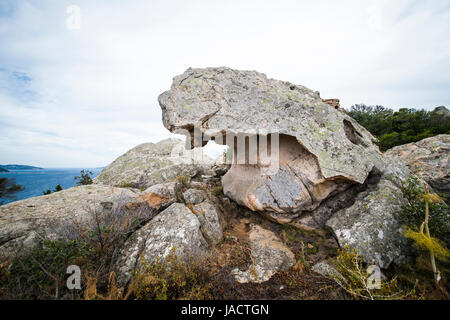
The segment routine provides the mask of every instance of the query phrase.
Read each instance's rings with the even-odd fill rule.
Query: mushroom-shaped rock
[[[183,74],[175,77],[171,89],[158,96],[163,115],[163,123],[170,131],[187,134],[194,146],[204,145],[209,139],[214,139],[216,143],[229,145],[234,152],[231,169],[222,178],[224,194],[255,211],[270,212],[275,219],[282,221],[297,217],[304,211],[314,210],[325,199],[344,190],[354,183],[363,184],[374,166],[382,166],[383,160],[372,135],[346,114],[323,102],[318,93],[302,86],[268,78],[263,74],[253,71],[241,71],[220,67],[221,68],[189,69]]]

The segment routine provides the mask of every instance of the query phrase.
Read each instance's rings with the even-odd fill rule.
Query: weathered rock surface
[[[39,242],[41,238],[49,233],[53,233],[58,227],[74,221],[82,222],[90,218],[89,210],[95,209],[102,210],[102,203],[107,203],[119,201],[125,202],[138,196],[140,192],[137,190],[125,189],[99,185],[88,185],[75,187],[44,196],[36,197],[10,203],[0,207],[0,260],[12,258],[23,249],[30,248]]]
[[[144,191],[142,193],[134,202],[129,204],[131,207],[133,204],[146,203],[149,207],[157,210],[165,208],[176,202],[177,198],[178,182],[168,182],[151,186]]]
[[[201,190],[197,189],[187,189],[183,194],[183,198],[186,204],[198,204],[204,201],[206,197],[205,192]]]
[[[247,271],[241,271],[238,269],[233,270],[236,281],[243,283],[252,282],[259,283],[267,281],[278,271],[286,271],[296,263],[294,255],[290,249],[284,245],[278,237],[271,231],[265,229],[255,224],[249,234],[251,245],[251,253],[253,258],[254,264],[250,266]]]
[[[163,258],[170,254],[175,247],[177,257],[184,258],[191,256],[203,256],[208,248],[208,245],[203,236],[200,230],[201,225],[196,215],[191,212],[185,205],[179,203],[175,203],[160,213],[143,227],[136,232],[125,242],[119,258],[116,264],[119,283],[123,284],[127,283],[136,267],[140,264],[142,258],[151,263],[155,262],[157,258]]]
[[[364,183],[374,166],[382,166],[382,156],[374,144],[375,138],[352,118],[323,102],[318,93],[304,87],[281,81],[267,78],[264,74],[253,71],[240,71],[223,68],[189,69],[182,75],[175,77],[170,91],[162,93],[158,99],[163,112],[163,123],[170,131],[190,130],[190,136],[194,139],[194,127],[198,125],[205,138],[217,137],[232,133],[238,135],[263,130],[268,134],[278,132],[280,136],[280,170],[269,176],[262,169],[264,163],[250,164],[235,163],[223,178],[224,193],[238,202],[256,211],[274,212],[274,218],[283,220],[295,218],[301,211],[314,209],[327,197],[345,189],[352,183]]]
[[[333,278],[338,277],[342,279],[344,279],[344,278],[333,266],[326,262],[322,261],[315,264],[311,269],[315,272],[325,277]]]
[[[199,150],[185,150],[184,146],[184,142],[178,139],[167,139],[156,143],[147,143],[137,146],[118,158],[104,169],[94,180],[95,183],[120,187],[130,187],[144,189],[156,184],[163,183],[175,180],[177,176],[182,175],[192,177],[199,173],[200,171],[213,165],[214,161],[205,155],[201,155]]]
[[[222,241],[223,237],[223,228],[221,222],[220,215],[216,207],[212,204],[206,201],[201,203],[194,206],[193,210],[200,222],[201,226],[201,230],[206,240],[211,244],[216,245]]]
[[[395,147],[389,150],[385,154],[386,157],[395,157],[403,160],[413,172],[418,174],[437,191],[444,193],[450,196],[450,166],[449,162],[450,158],[450,135],[444,134],[421,140],[421,141]]]
[[[382,179],[377,185],[371,186],[365,191],[361,193],[357,196],[353,205],[334,214],[332,218],[327,221],[326,225],[332,230],[341,246],[348,244],[352,247],[357,249],[366,262],[370,263],[374,262],[382,268],[387,268],[391,262],[401,263],[405,262],[407,249],[407,242],[402,233],[402,226],[399,221],[399,214],[401,210],[404,199],[401,189],[388,180]]]

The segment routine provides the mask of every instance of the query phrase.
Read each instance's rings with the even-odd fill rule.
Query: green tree
[[[58,192],[63,190],[63,189],[59,183],[55,188],[54,192]]]
[[[52,193],[53,192],[49,189],[48,189],[44,191],[43,190],[43,195],[48,195]]]
[[[402,108],[395,112],[391,109],[380,106],[367,106],[362,104],[352,106],[349,112],[347,113],[379,139],[379,146],[382,152],[395,146],[418,141],[436,135],[441,134],[450,133],[450,117],[446,116],[441,113],[434,111],[419,110],[407,108]]]
[[[90,177],[94,174],[90,171],[84,169],[80,171],[80,176],[77,176],[73,179],[77,181],[76,185],[80,186],[81,185],[89,185],[93,183],[92,177]]]
[[[14,198],[14,194],[25,189],[24,187],[20,185],[15,183],[15,179],[9,179],[4,177],[0,177],[0,198]],[[1,200],[0,204],[2,204]]]

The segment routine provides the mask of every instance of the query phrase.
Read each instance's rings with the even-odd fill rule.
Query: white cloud
[[[372,1],[368,0],[318,1],[175,1],[0,1],[0,163],[24,163],[45,166],[73,167],[106,165],[119,155],[141,142],[156,142],[171,135],[162,125],[157,96],[170,87],[172,77],[191,67],[221,66],[262,71],[271,77],[304,85],[320,92],[324,98],[340,98],[345,108],[355,103],[380,104],[395,108],[406,106],[431,108],[449,104],[450,66],[450,7],[447,0],[423,1]],[[76,4],[81,10],[80,30],[67,29],[67,6]],[[18,72],[32,80],[12,83],[11,74]]]

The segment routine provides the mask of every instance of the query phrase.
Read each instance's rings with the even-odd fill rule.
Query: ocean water
[[[60,184],[64,190],[65,189],[75,186],[76,182],[73,177],[80,176],[81,168],[67,168],[57,169],[51,168],[53,169],[27,170],[12,170],[6,173],[0,173],[0,177],[5,177],[9,179],[14,178],[16,183],[22,185],[25,189],[14,194],[14,198],[10,199],[4,198],[0,198],[0,203],[5,204],[11,202],[42,195],[45,190],[49,189],[53,191],[58,184]],[[93,173],[92,178],[96,177],[103,168],[95,168],[93,169],[86,169]]]

